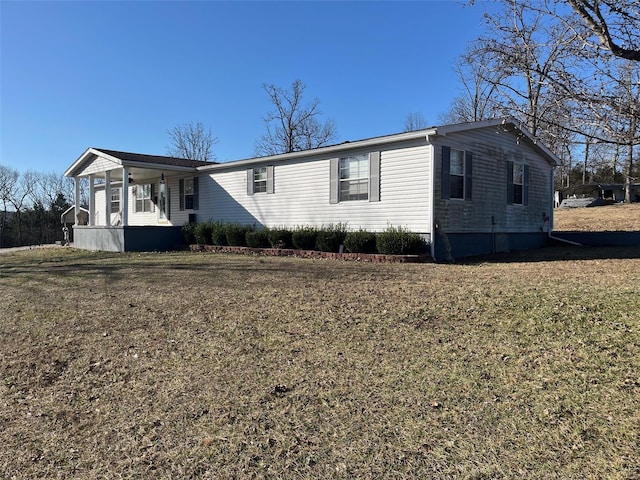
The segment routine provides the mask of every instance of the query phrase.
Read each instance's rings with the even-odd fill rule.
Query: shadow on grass
[[[556,245],[538,249],[471,257],[464,259],[456,260],[456,264],[503,263],[550,262],[557,261],[605,260],[612,259],[636,259],[640,258],[640,245],[636,246],[588,246]]]

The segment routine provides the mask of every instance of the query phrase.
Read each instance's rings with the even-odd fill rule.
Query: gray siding
[[[549,224],[543,219],[552,215],[552,167],[523,137],[519,140],[514,134],[499,127],[492,127],[451,134],[436,138],[434,143],[436,179],[435,184],[434,206],[435,218],[440,228],[447,233],[500,232],[539,232],[541,227],[547,229]],[[472,174],[473,188],[472,200],[468,201],[456,199],[443,200],[440,180],[442,173],[442,145],[473,152]],[[507,165],[508,161],[522,162],[529,165],[528,205],[507,205]]]

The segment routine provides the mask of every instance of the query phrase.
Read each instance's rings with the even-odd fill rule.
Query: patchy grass
[[[639,478],[640,466],[640,249],[573,249],[562,247],[502,257],[501,263],[398,265],[182,253],[154,254],[109,254],[62,249],[21,251],[0,258],[0,478],[101,479],[124,478],[365,478],[459,478],[464,479]]]
[[[620,204],[583,208],[563,208],[554,210],[554,230],[563,231],[640,231],[640,203],[633,203],[631,204]]]

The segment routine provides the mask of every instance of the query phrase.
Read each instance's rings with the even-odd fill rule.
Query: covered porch
[[[86,188],[88,203],[88,219],[79,201],[75,202],[73,233],[75,247],[90,250],[121,251],[141,251],[173,249],[182,242],[181,227],[189,218],[184,213],[185,179],[189,179],[187,185],[197,184],[197,167],[209,163],[184,159],[89,148],[76,161],[66,172],[65,176],[74,178],[75,198],[80,200],[82,188]],[[172,195],[175,203],[180,204],[179,214],[171,215]]]

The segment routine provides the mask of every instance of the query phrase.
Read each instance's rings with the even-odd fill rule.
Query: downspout
[[[549,225],[548,232],[548,238],[557,241],[562,242],[576,246],[584,246],[580,243],[565,239],[552,235],[551,225]],[[542,215],[544,215],[544,220],[543,227],[544,229],[544,223],[548,222],[550,219],[550,217],[546,215],[546,213]]]
[[[425,136],[430,145],[430,164],[431,178],[430,207],[430,241],[430,253],[433,260],[435,261],[435,239],[436,233],[435,210],[435,149],[433,144],[431,143],[429,135]]]
[[[542,229],[544,232],[544,224],[548,222],[548,227],[547,231],[549,239],[565,243],[576,246],[584,246],[577,242],[572,241],[560,238],[553,235],[552,234],[553,225],[551,221],[551,217],[543,212],[543,224]],[[551,215],[553,215],[554,203],[554,168],[551,169],[550,180],[551,199],[550,206],[551,210]]]

